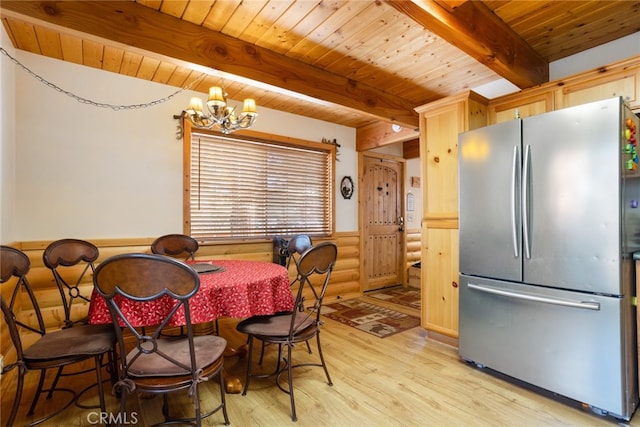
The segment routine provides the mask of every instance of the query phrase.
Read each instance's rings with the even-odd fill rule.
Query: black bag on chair
[[[273,238],[273,263],[280,264],[278,265],[286,266],[288,256],[289,256],[287,248],[288,246],[288,240],[278,237]]]

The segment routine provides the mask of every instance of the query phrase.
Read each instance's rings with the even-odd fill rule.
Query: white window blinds
[[[234,137],[209,135],[194,132],[191,137],[189,190],[190,236],[202,241],[225,239],[268,238],[297,234],[326,235],[331,234],[333,206],[332,199],[333,156],[331,151],[305,147],[300,147]]]

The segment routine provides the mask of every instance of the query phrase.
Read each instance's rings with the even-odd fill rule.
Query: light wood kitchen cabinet
[[[524,118],[551,111],[618,96],[622,96],[634,111],[640,110],[640,57],[633,57],[613,64],[559,80],[551,82],[515,93],[492,99],[489,103],[489,124],[495,124],[514,119],[517,111],[518,116]]]
[[[427,278],[426,285],[422,290],[422,301],[423,305],[422,318],[422,326],[426,329],[449,337],[458,338],[458,316],[459,291],[458,287],[459,265],[458,261],[459,247],[457,222],[454,229],[438,228],[443,224],[437,224],[432,228],[427,227],[426,234],[427,247],[426,252]]]
[[[626,67],[618,66],[594,75],[581,76],[580,80],[568,80],[556,90],[556,105],[555,109],[559,109],[583,104],[613,97],[620,96],[633,108],[640,108],[640,59],[637,58],[635,66]]]
[[[420,151],[423,198],[421,273],[422,305],[422,326],[433,335],[455,340],[458,336],[458,205],[458,133],[513,119],[517,110],[520,117],[527,117],[567,107],[616,96],[623,96],[636,113],[640,111],[640,57],[633,57],[603,67],[498,98],[489,101],[478,94],[467,92],[415,108],[420,116]]]
[[[415,109],[420,115],[420,151],[423,197],[422,240],[422,275],[421,279],[422,299],[422,326],[429,331],[448,337],[457,338],[458,332],[458,133],[487,125],[487,99],[470,91],[460,95],[447,98]]]
[[[491,101],[489,105],[489,124],[496,124],[511,120],[517,117],[525,118],[554,110],[554,92],[548,88],[544,89],[524,96],[520,93],[501,97]]]

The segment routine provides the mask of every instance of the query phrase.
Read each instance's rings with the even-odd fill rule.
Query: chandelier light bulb
[[[213,106],[226,107],[226,102],[223,91],[221,87],[211,87],[209,90],[209,98],[207,102],[208,105]]]
[[[257,109],[256,106],[255,100],[250,98],[248,98],[244,100],[242,112],[246,114],[256,114]]]
[[[202,113],[203,104],[201,99],[196,97],[192,97],[187,111],[189,114],[193,114]]]

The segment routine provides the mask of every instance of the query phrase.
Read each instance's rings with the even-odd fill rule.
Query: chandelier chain
[[[116,105],[94,101],[77,95],[60,87],[55,84],[50,82],[31,70],[9,54],[4,48],[0,47],[0,52],[9,58],[16,65],[40,82],[49,87],[74,99],[80,103],[102,108],[108,108],[116,111],[141,109],[155,106],[168,101],[184,91],[189,90],[203,79],[206,75],[205,73],[186,86],[165,97],[145,103],[124,105]]]

